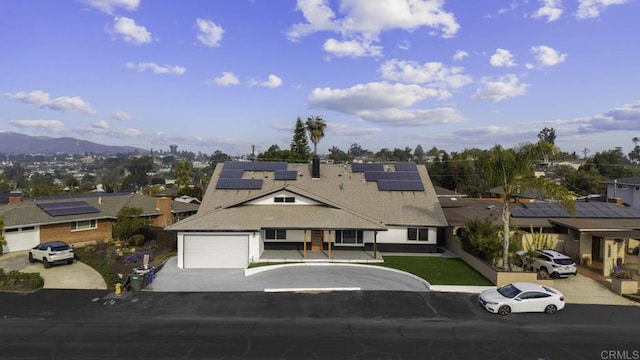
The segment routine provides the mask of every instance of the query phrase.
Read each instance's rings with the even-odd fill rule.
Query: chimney
[[[21,197],[19,196],[12,196],[8,198],[8,204],[16,204],[21,202]]]
[[[156,207],[162,214],[159,220],[159,222],[155,225],[164,227],[172,224],[173,217],[172,216],[172,197],[161,197],[156,199]]]
[[[317,155],[313,157],[312,164],[312,178],[315,179],[320,179],[320,160],[318,156]]]

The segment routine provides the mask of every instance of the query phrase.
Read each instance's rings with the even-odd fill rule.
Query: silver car
[[[28,258],[30,263],[38,261],[43,263],[44,268],[49,268],[52,264],[61,263],[72,264],[74,261],[74,253],[72,248],[67,243],[60,241],[54,241],[42,243],[29,250]]]

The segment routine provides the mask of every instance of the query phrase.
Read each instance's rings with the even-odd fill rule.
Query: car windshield
[[[521,291],[517,288],[511,284],[498,288],[497,291],[503,296],[509,298],[513,298],[518,295]]]
[[[571,259],[567,258],[563,258],[559,259],[555,259],[555,263],[559,264],[560,265],[572,265],[573,263],[573,261]]]
[[[69,246],[65,245],[55,245],[57,246],[52,246],[52,251],[62,251],[69,250]]]

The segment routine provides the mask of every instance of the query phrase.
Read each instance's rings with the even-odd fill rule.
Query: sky
[[[212,154],[216,149],[234,156],[265,151],[273,144],[288,150],[297,118],[321,116],[328,125],[317,151],[326,154],[334,145],[346,152],[355,142],[368,151],[421,146],[426,151],[433,147],[450,152],[473,148],[510,147],[527,142],[536,142],[543,127],[554,128],[559,149],[582,156],[619,147],[627,154],[634,146],[632,139],[640,135],[640,0],[155,0],[0,0],[0,131],[55,137],[73,137],[108,145],[122,145],[166,151],[172,143],[182,150]]]

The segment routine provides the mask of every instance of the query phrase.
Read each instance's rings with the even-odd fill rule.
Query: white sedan
[[[522,282],[516,282],[499,288],[486,290],[481,293],[478,298],[481,305],[490,312],[502,315],[507,315],[512,312],[514,313],[525,312],[544,312],[548,314],[552,314],[565,307],[564,297],[562,293],[555,289],[534,283]]]

